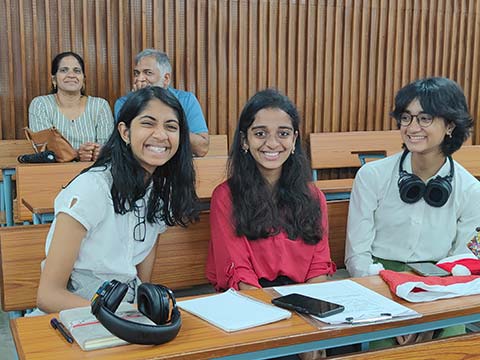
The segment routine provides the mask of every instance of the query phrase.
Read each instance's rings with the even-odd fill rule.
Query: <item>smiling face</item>
[[[71,93],[80,93],[83,86],[85,77],[83,72],[81,66],[76,58],[72,56],[67,56],[62,58],[59,64],[58,70],[54,76],[52,76],[52,81],[59,91]]]
[[[129,128],[122,122],[119,123],[118,130],[124,141],[130,144],[131,150],[135,158],[146,171],[152,174],[158,166],[161,166],[168,162],[175,154],[179,148],[180,128],[179,121],[176,112],[171,108],[158,99],[152,99],[147,105],[143,111],[133,119]]]
[[[291,154],[295,146],[297,135],[293,127],[290,116],[285,112],[277,108],[268,108],[258,111],[252,124],[247,130],[246,138],[244,135],[242,146],[244,150],[248,150],[257,164],[258,169],[267,181],[272,184],[276,183],[281,176],[282,166]]]
[[[433,122],[428,126],[423,128],[419,125],[417,117],[414,117],[409,126],[400,126],[400,131],[403,141],[410,152],[422,154],[435,153],[442,154],[441,145],[443,143],[445,136],[453,131],[454,124],[449,124],[447,125],[444,119],[439,117],[434,117]],[[423,109],[418,99],[414,99],[407,107],[404,111],[412,115],[417,115],[423,112]]]
[[[147,86],[157,86],[165,88],[169,85],[170,73],[162,74],[155,57],[151,56],[147,56],[142,58],[141,58],[135,66],[134,71],[134,82],[139,88]]]

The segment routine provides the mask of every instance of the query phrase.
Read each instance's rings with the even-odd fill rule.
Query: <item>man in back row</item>
[[[209,141],[208,129],[199,102],[193,93],[169,87],[172,75],[172,68],[168,56],[163,52],[153,49],[145,49],[135,56],[135,64],[133,76],[133,91],[149,86],[159,86],[167,89],[176,96],[183,108],[190,131],[190,140],[193,153],[197,156],[201,157],[205,156],[208,151]],[[128,94],[116,100],[114,107],[115,120],[118,121],[118,115],[128,96]]]

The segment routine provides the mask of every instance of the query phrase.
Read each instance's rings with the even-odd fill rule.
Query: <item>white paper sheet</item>
[[[409,318],[420,317],[421,314],[391,300],[351,280],[343,280],[341,281],[328,281],[323,283],[276,287],[274,289],[282,295],[287,295],[293,293],[297,293],[343,305],[345,309],[343,312],[323,318],[317,317],[313,317],[323,322],[334,325],[349,324],[348,318],[352,318],[354,322],[361,321],[368,323],[376,323]]]

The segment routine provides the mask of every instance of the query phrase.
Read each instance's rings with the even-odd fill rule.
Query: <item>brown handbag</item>
[[[30,141],[35,152],[37,153],[48,150],[53,151],[57,162],[70,162],[77,158],[77,152],[55,127],[35,132],[27,127],[24,128],[26,138]]]

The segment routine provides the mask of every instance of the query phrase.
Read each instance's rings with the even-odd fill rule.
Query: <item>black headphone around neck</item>
[[[103,326],[116,336],[130,343],[147,345],[150,344],[161,344],[169,341],[176,337],[181,327],[181,317],[172,291],[165,286],[145,283],[141,284],[138,288],[137,293],[137,298],[138,310],[157,325],[142,324],[123,319],[114,314],[128,290],[128,285],[115,280],[103,284],[97,291],[91,302],[91,312],[100,322]],[[170,317],[170,322],[168,325],[170,311],[169,310],[169,303],[171,299],[173,305]]]
[[[433,207],[442,207],[447,201],[452,191],[452,187],[451,182],[454,176],[454,164],[451,156],[447,156],[450,164],[450,171],[448,175],[444,177],[439,175],[432,179],[426,184],[419,177],[414,174],[411,174],[403,170],[403,163],[409,151],[405,150],[401,157],[399,168],[399,177],[398,184],[400,197],[404,202],[409,204],[417,202],[423,197],[426,203]]]

